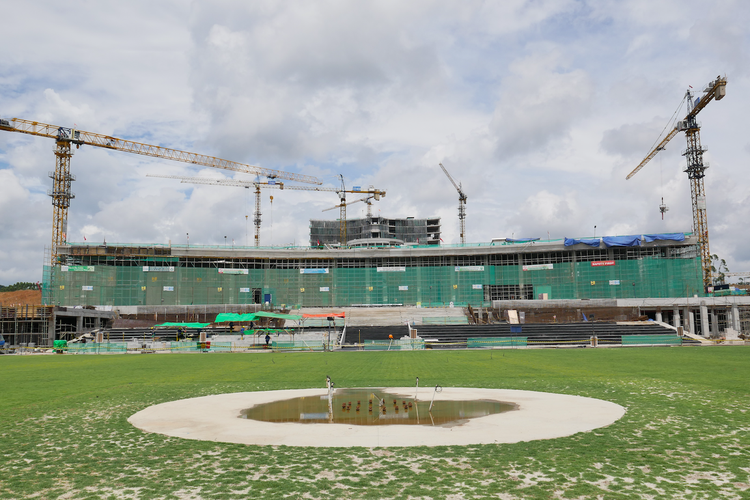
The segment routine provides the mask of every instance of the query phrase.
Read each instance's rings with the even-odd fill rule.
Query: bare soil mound
[[[15,305],[42,305],[42,292],[38,290],[19,290],[21,291],[5,292],[0,292],[0,305],[7,307]]]

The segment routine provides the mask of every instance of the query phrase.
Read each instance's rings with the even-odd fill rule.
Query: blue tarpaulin
[[[600,241],[598,238],[584,239],[576,239],[564,237],[564,246],[570,246],[578,244],[584,244],[593,247],[600,247]]]
[[[644,235],[644,240],[648,243],[658,240],[685,241],[685,237],[684,233],[665,233],[663,234],[648,234]]]
[[[640,246],[641,242],[641,237],[638,235],[632,235],[628,236],[603,237],[602,240],[607,247],[619,247]]]

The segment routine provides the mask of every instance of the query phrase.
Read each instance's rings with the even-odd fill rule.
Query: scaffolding
[[[163,245],[133,246],[114,246],[70,245],[61,249],[65,264],[46,269],[50,302],[55,305],[92,306],[96,305],[127,306],[149,305],[154,306],[238,304],[268,304],[287,308],[372,305],[463,306],[488,307],[496,300],[535,299],[658,298],[704,296],[700,261],[695,244],[685,241],[622,248],[570,249],[554,243],[545,247],[476,245],[458,248],[426,246],[390,249],[315,250],[307,248],[218,250],[214,247],[179,248]]]
[[[346,220],[346,232],[348,241],[373,240],[398,240],[405,243],[413,243],[429,245],[438,245],[440,241],[440,218],[436,217],[424,219],[407,218],[403,219],[390,219],[377,216],[370,216],[365,218],[351,219]],[[340,237],[339,231],[340,225],[339,221],[319,220],[310,220],[310,246],[333,245],[339,243]]]
[[[2,334],[9,345],[26,345],[36,346],[48,344],[50,319],[52,318],[52,308],[47,306],[19,305],[20,306],[0,307],[0,334]]]

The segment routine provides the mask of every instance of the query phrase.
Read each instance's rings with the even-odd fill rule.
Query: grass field
[[[0,498],[415,498],[607,498],[687,498],[691,499],[750,498],[750,349],[745,347],[667,348],[321,353],[204,354],[65,356],[0,356]],[[228,392],[321,387],[329,374],[339,387],[374,386],[411,386],[418,375],[422,386],[435,385],[537,390],[602,398],[627,407],[625,417],[609,427],[554,440],[498,445],[372,449],[262,447],[185,440],[141,432],[126,421],[130,415],[152,404],[189,397]]]

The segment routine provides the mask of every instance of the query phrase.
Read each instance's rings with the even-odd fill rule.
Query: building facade
[[[440,218],[416,219],[412,217],[401,219],[392,219],[376,216],[370,216],[364,218],[346,219],[347,242],[366,245],[367,241],[378,240],[378,247],[383,242],[389,240],[395,240],[399,243],[414,243],[424,245],[440,245]],[[310,247],[340,244],[340,220],[310,220]]]
[[[335,249],[299,247],[270,249],[155,245],[106,245],[70,244],[60,247],[61,264],[45,268],[45,300],[52,305],[87,306],[238,304],[269,303],[277,306],[304,307],[401,304],[429,306],[490,306],[496,300],[522,300],[671,297],[704,296],[696,237],[688,236],[684,241],[658,240],[633,246],[608,246],[603,242],[596,248],[584,243],[566,246],[562,240],[494,244],[488,243],[447,246],[427,245],[380,248],[359,248]]]

